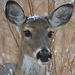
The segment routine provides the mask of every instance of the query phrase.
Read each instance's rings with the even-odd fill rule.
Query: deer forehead
[[[24,23],[24,28],[23,26],[24,30],[31,30],[29,31],[36,30],[49,30],[47,31],[51,30],[52,30],[52,29],[46,18],[44,17],[36,16],[38,17],[31,16],[33,17],[28,17],[26,21],[26,23]]]

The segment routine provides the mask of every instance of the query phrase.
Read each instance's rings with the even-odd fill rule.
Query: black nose
[[[52,54],[45,48],[44,48],[39,52],[37,54],[37,59],[39,59],[43,62],[47,62],[49,57],[51,59],[52,58]]]

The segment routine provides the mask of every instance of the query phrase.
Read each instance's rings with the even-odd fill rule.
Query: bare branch
[[[30,15],[33,16],[33,7],[32,0],[28,0],[29,9],[30,11]]]
[[[19,48],[19,45],[15,36],[12,30],[8,21],[7,21],[11,32],[14,38],[18,48]]]
[[[47,1],[48,0],[43,1],[40,5],[39,3],[39,6],[35,9],[34,13],[36,13],[36,12],[41,5]]]
[[[9,26],[10,30],[14,38],[14,39],[16,43],[18,48],[19,48],[19,45],[18,43],[17,40],[11,28],[9,22],[6,19],[4,19],[4,17],[2,19],[4,22],[8,23],[8,26]],[[1,8],[0,8],[5,15],[5,12],[2,6],[1,6]],[[0,4],[1,5],[1,4]],[[2,8],[2,9],[1,8]],[[4,28],[5,29],[5,28]]]

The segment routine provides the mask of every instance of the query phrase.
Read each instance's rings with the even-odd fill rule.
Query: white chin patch
[[[42,62],[39,58],[38,60],[38,64],[44,66],[49,62]]]
[[[42,63],[40,59],[38,59],[38,64],[41,65],[42,65]]]
[[[44,69],[45,68],[45,64],[43,62],[42,63],[40,59],[38,59],[38,64]]]

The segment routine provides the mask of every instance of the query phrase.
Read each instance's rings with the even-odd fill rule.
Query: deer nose
[[[43,62],[47,62],[49,58],[51,59],[52,58],[52,54],[45,48],[42,49],[42,50],[37,53],[37,59],[39,59]]]

